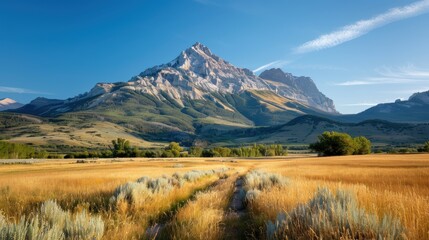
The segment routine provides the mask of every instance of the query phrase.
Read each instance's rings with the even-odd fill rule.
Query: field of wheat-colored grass
[[[163,233],[157,237],[181,239],[184,235],[195,239],[210,232],[211,239],[223,239],[225,229],[224,222],[233,183],[237,177],[255,169],[272,174],[278,177],[269,177],[275,184],[265,184],[261,188],[250,191],[251,200],[245,199],[248,217],[238,218],[233,221],[244,221],[239,224],[246,233],[240,236],[263,239],[275,236],[269,234],[281,214],[297,212],[297,207],[308,205],[319,191],[334,195],[340,190],[350,195],[359,213],[371,219],[373,225],[381,221],[385,215],[398,222],[398,234],[409,239],[429,239],[429,154],[401,155],[393,155],[376,154],[364,156],[327,157],[326,158],[291,156],[281,158],[233,159],[163,159],[151,160],[147,159],[99,160],[93,163],[78,164],[74,161],[59,160],[46,161],[30,164],[14,164],[0,165],[0,211],[9,224],[16,223],[24,216],[34,216],[45,201],[54,200],[63,211],[69,212],[71,221],[83,211],[95,218],[100,216],[104,223],[103,239],[139,239],[147,237],[148,229],[160,222],[165,226]],[[120,195],[119,187],[129,182],[134,183],[126,186],[135,186],[143,176],[153,179],[150,184],[167,184],[178,179],[180,183],[174,183],[165,190],[157,188],[143,198],[141,189],[136,188],[126,189],[129,195]],[[193,170],[205,171],[229,167],[226,179],[219,185],[221,174],[207,174],[188,181],[183,176],[177,177]],[[287,229],[278,224],[277,234]],[[284,177],[281,185],[276,185]],[[334,234],[344,234],[340,231]]]

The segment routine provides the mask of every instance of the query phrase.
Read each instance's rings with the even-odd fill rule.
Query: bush
[[[353,139],[351,136],[345,133],[333,132],[325,132],[318,137],[318,142],[311,144],[309,148],[317,152],[323,156],[337,156],[355,154],[357,155],[368,154],[371,152],[371,142],[366,138],[361,136]]]
[[[365,210],[358,207],[356,199],[351,193],[340,190],[334,195],[326,188],[319,188],[313,198],[306,204],[299,205],[290,212],[284,212],[279,214],[275,222],[267,221],[267,238],[270,239],[406,239],[404,228],[399,221],[389,216],[385,216],[379,220],[376,215],[366,213]]]
[[[248,204],[256,200],[261,193],[261,191],[269,189],[273,187],[281,187],[285,186],[289,184],[289,179],[280,175],[271,173],[262,172],[262,171],[255,170],[248,173],[244,176],[244,188],[243,192],[239,195],[244,204]]]
[[[80,239],[93,240],[102,238],[104,231],[104,223],[100,217],[91,217],[85,210],[73,216],[70,212],[62,210],[57,204],[56,202],[50,200],[43,203],[38,213],[32,218],[28,218],[22,217],[18,223],[8,223],[0,213],[0,239],[13,240],[11,239],[25,240],[29,239],[34,240],[51,240],[64,239],[69,240]]]
[[[246,190],[252,190],[254,189],[261,190],[259,191],[269,189],[275,186],[281,187],[289,184],[289,179],[280,175],[272,173],[268,173],[256,170],[254,170],[245,175],[244,179],[245,187]]]

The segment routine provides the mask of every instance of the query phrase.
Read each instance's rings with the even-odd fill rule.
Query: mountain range
[[[204,45],[196,43],[170,62],[150,68],[133,77],[128,82],[106,83],[98,83],[89,91],[78,96],[64,100],[37,98],[25,106],[0,115],[0,126],[5,134],[0,137],[14,140],[31,141],[32,136],[43,144],[59,142],[64,144],[78,137],[71,133],[86,127],[91,130],[81,131],[80,138],[85,139],[100,137],[108,133],[99,128],[114,128],[137,141],[179,141],[188,145],[197,140],[212,142],[226,140],[215,136],[227,136],[231,139],[242,139],[242,142],[232,141],[238,144],[249,142],[271,141],[287,143],[299,141],[306,143],[316,140],[312,134],[305,137],[294,138],[292,132],[306,132],[298,127],[290,128],[288,124],[312,129],[317,133],[320,129],[329,130],[329,126],[335,126],[336,130],[352,129],[349,122],[363,121],[369,119],[385,119],[386,109],[390,109],[388,116],[394,116],[396,111],[420,109],[422,113],[414,116],[420,120],[410,122],[429,122],[428,114],[423,109],[429,105],[426,92],[413,96],[407,101],[397,102],[387,106],[380,105],[356,115],[341,115],[336,111],[333,101],[320,92],[311,78],[294,76],[279,69],[269,69],[256,76],[251,70],[236,67],[214,54]],[[381,132],[372,131],[379,125],[375,124],[360,129],[364,132],[380,135]],[[423,138],[418,134],[414,134],[409,138],[400,138],[406,142],[417,142]],[[417,132],[428,133],[428,125],[415,125]],[[317,123],[325,122],[325,124],[309,124],[308,119],[301,116],[313,116]],[[389,138],[379,137],[375,139],[389,142]],[[60,128],[62,139],[55,139]],[[249,136],[258,132],[258,140]],[[390,129],[393,125],[383,124],[384,128]],[[26,124],[13,124],[11,119]],[[87,144],[98,141],[88,140]],[[273,129],[279,130],[276,134]],[[284,136],[279,138],[281,132]],[[99,144],[103,144],[100,138]]]
[[[393,122],[412,123],[425,123],[429,122],[429,91],[424,92],[414,93],[409,99],[404,101],[398,100],[392,103],[387,103],[379,104],[364,111],[360,113],[353,115],[347,115],[339,116],[335,119],[342,121],[356,122],[371,119],[380,119]]]

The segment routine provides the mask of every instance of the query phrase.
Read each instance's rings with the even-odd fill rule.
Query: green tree
[[[317,152],[321,155],[326,156],[333,156],[348,155],[353,154],[355,149],[355,145],[352,137],[346,133],[332,132],[324,132],[322,135],[318,136],[318,141],[310,145],[310,149],[311,149]]]
[[[213,149],[214,155],[218,157],[229,157],[231,154],[231,150],[230,148],[222,147],[218,147]]]
[[[355,149],[353,153],[353,154],[358,155],[370,154],[371,152],[371,141],[366,138],[362,136],[360,136],[353,139],[354,141]]]
[[[170,142],[170,143],[165,149],[166,151],[170,151],[173,155],[173,157],[178,157],[180,156],[180,152],[184,151],[183,150],[183,149],[180,145],[179,143],[175,142]]]
[[[423,151],[429,152],[429,141],[427,141],[424,145],[423,149],[425,150]]]
[[[166,150],[162,151],[162,152],[160,156],[165,158],[169,158],[176,157],[172,150]],[[178,155],[179,157],[180,153],[180,151]]]
[[[190,148],[190,150],[189,154],[194,157],[200,157],[202,156],[203,148],[196,146],[194,146]]]
[[[22,144],[0,141],[0,158],[5,159],[15,159],[36,158],[44,158],[48,155],[44,150],[42,155],[41,153],[43,152],[38,152],[32,147]]]
[[[109,146],[112,152],[112,156],[115,157],[131,157],[135,155],[136,153],[131,146],[129,141],[125,139],[121,138],[117,138],[117,140],[112,140],[112,146]]]

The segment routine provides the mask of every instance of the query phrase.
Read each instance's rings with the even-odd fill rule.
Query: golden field
[[[236,221],[243,221],[241,230],[248,232],[242,236],[265,239],[265,221],[274,221],[278,213],[290,211],[300,204],[308,202],[314,195],[318,188],[325,187],[334,192],[339,188],[352,193],[356,197],[359,208],[381,219],[385,214],[399,220],[406,230],[404,237],[411,239],[429,239],[429,154],[401,155],[374,155],[317,158],[306,156],[289,156],[280,158],[232,159],[144,159],[98,160],[92,163],[79,164],[71,160],[52,160],[29,164],[8,164],[0,165],[0,210],[9,222],[17,222],[21,216],[31,216],[45,200],[54,199],[64,210],[76,213],[86,209],[90,214],[102,216],[105,228],[103,239],[142,239],[151,237],[180,239],[184,237],[196,239],[208,234],[214,239],[223,239],[225,226],[230,224],[225,217],[229,213],[228,203],[232,196],[234,180],[251,170],[256,169],[271,173],[277,173],[287,178],[289,183],[285,186],[262,189],[258,197],[247,206],[247,217],[237,218]],[[112,205],[112,197],[117,187],[128,182],[133,182],[144,176],[152,177],[171,176],[175,173],[183,174],[192,170],[205,170],[216,169],[228,166],[230,170],[221,174],[208,175],[182,184],[166,192],[153,192],[143,203],[136,205],[137,199],[125,204],[119,201]],[[148,230],[159,222],[163,227],[157,228],[157,233],[146,234]]]

